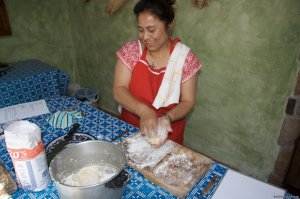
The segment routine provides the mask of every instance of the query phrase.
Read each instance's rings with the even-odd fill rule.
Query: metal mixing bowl
[[[125,154],[120,147],[110,142],[100,141],[87,141],[81,143],[70,146],[63,150],[51,161],[49,169],[51,177],[54,181],[59,194],[60,198],[65,199],[71,198],[72,199],[80,199],[85,198],[92,199],[97,198],[111,199],[120,198],[122,195],[126,186],[129,176],[127,172],[124,179],[124,168],[126,163],[126,159]],[[62,180],[63,176],[71,174],[79,170],[84,167],[89,166],[94,164],[108,164],[118,169],[117,170],[116,174],[110,178],[97,184],[88,186],[72,186],[64,184]],[[123,181],[120,185],[120,175]],[[110,186],[113,184],[117,184],[117,186]],[[112,183],[117,180],[119,183]]]

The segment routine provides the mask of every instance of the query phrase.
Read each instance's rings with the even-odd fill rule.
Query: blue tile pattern
[[[77,121],[80,125],[79,131],[79,135],[85,134],[88,135],[90,139],[95,139],[109,141],[113,140],[118,135],[126,129],[130,132],[114,142],[116,143],[138,131],[138,129],[116,118],[94,108],[82,103],[74,98],[63,96],[59,97],[46,99],[47,105],[51,113],[26,119],[39,125],[42,131],[42,139],[46,148],[49,148],[49,143],[52,143],[61,136],[68,132],[69,128],[63,129],[54,129],[46,120],[50,115],[58,110],[66,110],[74,105],[79,104],[76,110],[84,112],[84,118]],[[146,179],[143,175],[134,169],[128,166],[124,169],[129,173],[131,177],[122,197],[123,199],[136,198],[136,199],[143,198],[178,198],[172,194]],[[210,169],[203,178],[199,180],[186,197],[189,199],[199,198],[204,199],[210,198],[225,174],[228,168],[214,162]],[[19,189],[13,194],[13,198],[35,198],[39,199],[46,198],[60,198],[52,181],[51,184],[45,190],[38,192],[33,192]],[[13,170],[13,165],[8,153],[7,152],[4,139],[0,139],[0,160],[7,168],[14,179],[17,179]],[[207,197],[202,197],[201,191],[202,192],[204,186],[217,174],[220,178],[215,186]]]
[[[57,97],[62,95],[66,95],[69,81],[69,76],[65,73],[53,67],[38,60],[28,60],[12,63],[12,65],[9,69],[6,74],[0,77],[0,108],[17,104],[44,99],[52,97]]]
[[[286,192],[285,196],[281,198],[288,199],[299,199],[300,197],[298,196],[293,195],[287,192]]]

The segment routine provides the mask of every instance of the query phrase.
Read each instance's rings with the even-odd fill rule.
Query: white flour
[[[127,145],[127,151],[126,155],[128,160],[134,163],[137,167],[142,168],[148,167],[152,168],[154,166],[161,160],[169,153],[170,153],[174,145],[171,141],[168,140],[165,144],[158,148],[154,148],[141,134],[137,134],[136,136],[130,137],[126,139]]]
[[[196,171],[192,168],[195,166],[191,161],[189,157],[185,154],[171,154],[165,161],[160,164],[159,164],[154,168],[153,172],[155,176],[156,177],[160,179],[167,184],[173,185],[176,186],[183,186],[187,184],[193,179],[195,172]]]
[[[4,190],[5,185],[5,182],[1,182],[3,183],[0,183],[0,190],[1,192],[3,188]],[[2,180],[2,179],[1,178],[1,180]]]
[[[110,178],[116,174],[117,169],[111,165],[103,164],[97,164],[95,165],[87,166],[82,168],[78,171],[66,176],[62,178],[62,183],[66,185],[73,186],[87,186],[97,184],[106,180]]]

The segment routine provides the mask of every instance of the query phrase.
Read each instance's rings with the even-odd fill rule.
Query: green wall
[[[273,168],[278,151],[277,140],[284,114],[286,100],[293,90],[299,63],[296,58],[300,52],[300,27],[299,23],[300,13],[300,0],[213,0],[209,7],[202,9],[195,8],[190,1],[182,0],[177,0],[176,21],[174,36],[180,37],[200,58],[204,66],[199,76],[196,107],[189,116],[185,139],[185,145],[216,159],[234,166],[242,172],[265,181]],[[92,0],[86,4],[84,0],[56,0],[50,1],[26,0],[5,0],[13,34],[7,37],[0,37],[0,60],[11,61],[36,58],[58,67],[70,74],[73,82],[77,82],[82,86],[97,88],[101,96],[101,106],[116,112],[116,104],[112,98],[112,87],[115,58],[115,53],[126,40],[136,38],[135,18],[132,13],[132,9],[137,0],[130,0],[116,15],[110,16],[104,12],[106,1]]]
[[[30,0],[26,1],[18,0],[4,0],[6,7],[12,32],[11,36],[0,37],[0,60],[8,62],[29,59],[38,59],[61,69],[68,73],[73,77],[73,69],[75,65],[74,48],[71,31],[71,25],[68,10],[67,12],[68,5],[67,1],[57,0],[55,4],[51,1]]]

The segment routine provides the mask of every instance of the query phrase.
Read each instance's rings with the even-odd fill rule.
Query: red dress
[[[131,41],[124,45],[122,49],[116,53],[121,60],[132,72],[129,88],[130,93],[136,98],[150,107],[157,115],[159,117],[173,108],[176,104],[169,105],[168,107],[163,107],[156,110],[152,105],[152,104],[157,94],[161,84],[163,78],[165,73],[166,67],[158,69],[152,68],[148,63],[146,59],[147,48],[144,49],[140,57],[138,43],[131,43],[135,41]],[[180,144],[183,144],[184,137],[185,119],[181,119],[176,121],[171,124],[172,126],[173,132],[169,133],[168,138]],[[139,127],[140,121],[138,116],[128,111],[124,108],[122,108],[121,115],[121,119],[134,126]],[[190,77],[198,71],[202,65],[192,52],[189,52],[186,61],[188,62],[189,53],[193,55],[192,58],[190,56],[190,62],[192,62],[193,66],[189,65],[193,72],[184,73],[182,79],[186,81]],[[170,55],[173,50],[176,42],[178,42],[178,39],[170,40]],[[133,53],[132,57],[129,53]]]

